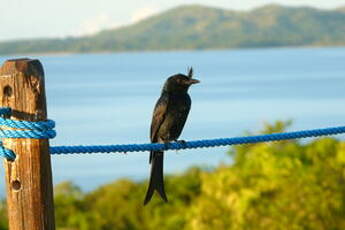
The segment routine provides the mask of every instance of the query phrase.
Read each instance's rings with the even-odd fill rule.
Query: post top
[[[42,65],[39,60],[35,59],[23,58],[20,58],[16,59],[10,59],[4,62],[4,63],[0,69],[0,75],[7,75],[11,74],[15,72],[19,72],[23,73],[27,75],[44,76],[43,66]]]

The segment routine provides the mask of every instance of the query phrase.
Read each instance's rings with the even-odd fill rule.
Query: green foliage
[[[180,230],[206,230],[210,229],[253,230],[269,229],[282,230],[345,230],[345,143],[332,138],[321,138],[309,142],[285,141],[235,146],[229,152],[234,162],[229,165],[221,165],[212,171],[194,167],[182,174],[176,175],[170,175],[166,177],[166,188],[169,195],[169,204],[164,204],[157,195],[147,206],[143,206],[143,200],[146,189],[147,182],[135,182],[125,178],[103,186],[89,193],[84,193],[76,186],[69,181],[55,186],[55,195],[56,219],[58,230],[110,230],[115,229],[142,230],[157,229]],[[273,125],[265,124],[261,133],[281,132],[285,130],[292,122],[277,122]],[[0,230],[7,229],[6,222],[3,218],[5,212],[4,205],[0,205]]]
[[[85,210],[86,211],[85,207],[84,196],[81,191],[80,188],[70,182],[63,182],[55,187],[54,192],[56,224],[62,229],[67,230],[73,228],[82,230],[85,225],[87,225],[87,220],[84,214]]]
[[[221,49],[251,47],[301,46],[330,45],[345,45],[345,11],[341,8],[333,10],[321,10],[303,7],[298,8],[269,5],[246,12],[233,11],[195,5],[188,5],[175,8],[132,25],[116,29],[102,31],[94,35],[76,38],[54,39],[41,39],[4,42],[0,43],[0,54],[46,53],[57,52],[97,52],[147,50],[206,49]]]
[[[219,168],[214,172],[205,174],[202,181],[202,192],[193,208],[192,217],[189,221],[191,229],[232,229],[236,230],[249,229],[292,229],[300,230],[311,229],[315,230],[332,229],[345,229],[345,166],[344,162],[345,144],[334,139],[324,138],[303,145],[295,141],[289,141],[238,146],[231,150],[231,154],[235,160],[234,165]],[[274,126],[267,126],[263,133],[269,130],[279,131],[285,129],[281,122]]]
[[[158,227],[162,229],[175,229],[178,227],[183,228],[186,224],[186,216],[182,214],[192,205],[192,201],[199,195],[201,178],[200,179],[201,170],[197,168],[193,168],[181,175],[167,177],[166,189],[171,194],[169,197],[169,205],[166,205],[156,196],[149,205],[143,207],[143,198],[146,191],[146,183],[135,183],[126,179],[119,180],[111,184],[105,185],[90,193],[82,197],[72,195],[69,198],[66,192],[62,193],[68,197],[61,197],[57,199],[60,195],[57,194],[55,198],[57,223],[61,230],[102,230],[123,229],[130,230],[139,229],[143,230],[148,229],[154,229]],[[75,194],[75,190],[71,189],[71,194]],[[74,186],[67,182],[69,186],[74,187]],[[80,197],[83,199],[81,203]]]
[[[6,216],[7,218],[6,202],[4,200],[0,200],[0,230],[7,230],[8,228],[8,222]]]

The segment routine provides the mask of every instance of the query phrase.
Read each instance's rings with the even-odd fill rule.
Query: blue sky
[[[182,4],[200,4],[225,8],[230,9],[246,10],[271,3],[277,3],[286,5],[297,6],[304,5],[328,9],[345,6],[345,0],[153,0],[149,1],[145,0],[126,0],[122,1],[116,0],[46,0],[1,0],[0,19],[0,40],[20,39],[25,38],[78,36],[80,35],[91,34],[106,28],[112,28],[132,23],[151,15]]]

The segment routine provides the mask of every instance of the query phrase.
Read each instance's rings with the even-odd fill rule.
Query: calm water
[[[138,143],[147,142],[153,106],[160,93],[162,84],[167,77],[178,72],[185,72],[188,66],[194,66],[196,76],[202,83],[191,88],[190,92],[193,101],[191,113],[181,138],[186,140],[225,137],[240,135],[246,130],[258,130],[265,121],[294,119],[292,130],[341,125],[345,125],[345,48],[318,48],[316,49],[281,49],[217,51],[144,53],[132,53],[31,57],[40,59],[44,66],[46,74],[46,87],[48,98],[48,109],[49,117],[57,122],[58,137],[51,141],[51,145],[108,144]],[[114,154],[73,155],[52,156],[54,183],[71,179],[85,190],[89,190],[120,177],[128,177],[134,179],[143,179],[149,177],[148,153],[133,153],[128,155]],[[169,173],[182,171],[192,165],[210,166],[229,160],[225,154],[227,147],[185,151],[170,151],[165,160],[165,171]],[[4,183],[3,177],[0,181],[0,194],[4,194]],[[14,57],[0,57],[0,62]],[[0,176],[5,175],[1,167]]]

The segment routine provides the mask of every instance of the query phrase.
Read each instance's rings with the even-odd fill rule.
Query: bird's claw
[[[176,140],[175,142],[177,143],[185,146],[186,145],[186,141],[184,140]]]
[[[185,148],[186,144],[186,141],[184,140],[175,140],[175,142],[179,144],[184,146]],[[178,149],[176,149],[176,154],[178,154]]]

